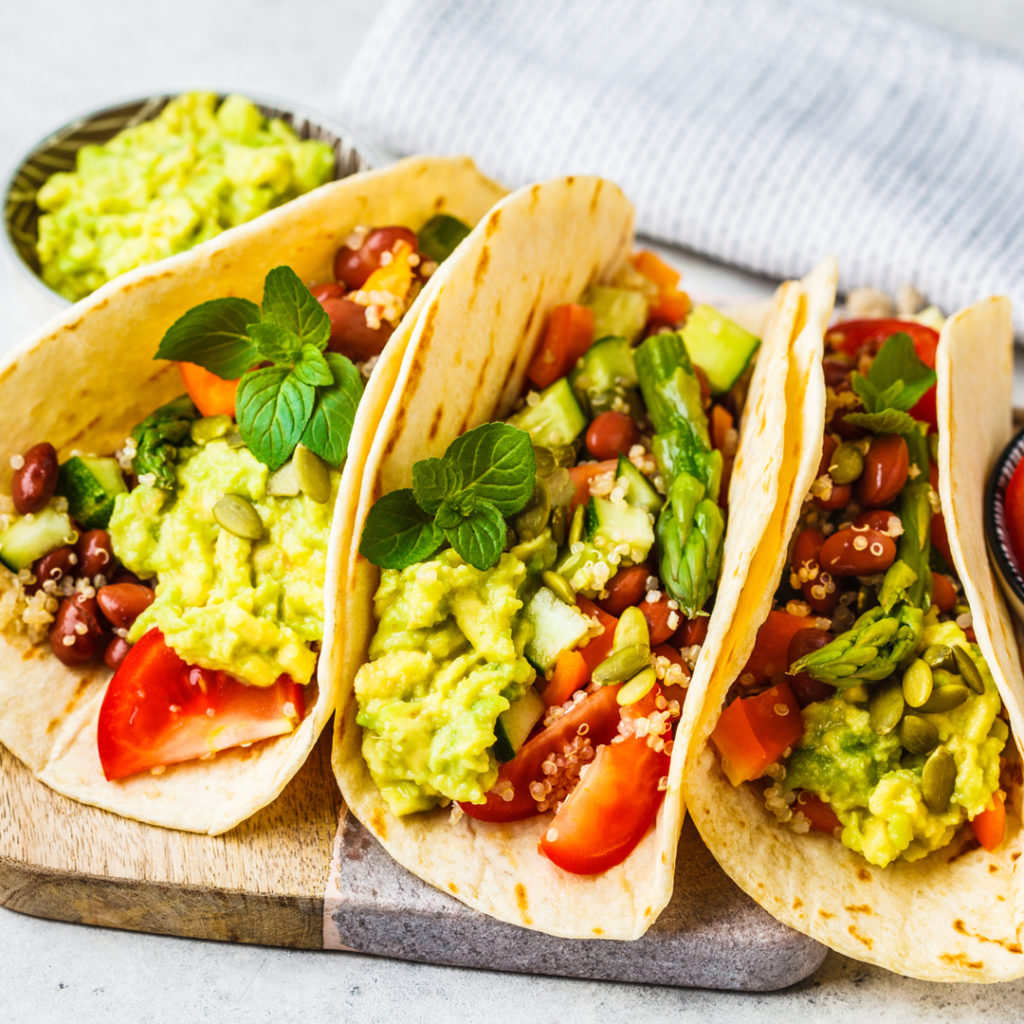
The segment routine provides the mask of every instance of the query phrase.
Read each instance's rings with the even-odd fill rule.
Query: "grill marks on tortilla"
[[[528,926],[533,922],[528,912],[528,903],[526,890],[524,884],[520,882],[515,885],[515,893],[516,903],[519,913],[524,925]]]
[[[434,332],[434,324],[437,313],[437,305],[431,305],[423,316],[423,323],[418,342],[413,351],[413,355],[406,379],[401,385],[404,394],[415,394],[417,385],[423,373],[425,364],[430,355],[430,345]],[[404,402],[399,404],[396,414],[384,447],[382,463],[391,457],[398,443],[402,440],[408,404]]]
[[[958,918],[953,921],[953,928],[956,932],[973,939],[998,945],[1010,953],[1018,955],[1023,954],[1024,950],[1019,942],[1008,942],[1002,939],[992,938],[982,933],[970,929],[962,919]]]

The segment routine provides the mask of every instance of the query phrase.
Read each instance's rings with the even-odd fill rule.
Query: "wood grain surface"
[[[330,732],[328,728],[303,768],[276,801],[227,834],[215,837],[172,831],[142,824],[69,800],[45,787],[2,746],[0,754],[0,905],[39,917],[179,936],[302,948],[322,948],[323,896],[342,802],[330,768]]]

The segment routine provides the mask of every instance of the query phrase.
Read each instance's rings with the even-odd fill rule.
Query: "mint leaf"
[[[294,332],[303,344],[310,343],[322,351],[326,348],[330,333],[330,319],[320,304],[293,270],[286,266],[277,266],[270,271],[265,279],[262,310],[262,319]]]
[[[520,511],[529,500],[533,492],[536,469],[536,462],[529,434],[509,424],[499,423],[488,423],[479,426],[456,438],[445,452],[444,461],[458,468],[464,483],[464,489],[477,499],[491,504],[499,513],[510,515]]]
[[[155,358],[196,363],[223,379],[235,380],[259,361],[259,352],[247,332],[248,326],[259,321],[261,312],[254,302],[240,298],[221,298],[202,303],[185,313],[167,330],[155,354]]]
[[[284,464],[293,452],[313,414],[316,395],[315,388],[298,380],[288,367],[270,367],[246,374],[240,382],[236,399],[236,412],[239,430],[243,440],[252,453],[272,471]]]
[[[898,409],[888,408],[878,412],[850,413],[846,414],[845,421],[854,425],[863,427],[877,434],[903,434],[919,430],[920,423],[907,413]]]
[[[437,510],[435,520],[439,528],[445,531],[454,529],[465,519],[473,515],[477,507],[472,495],[463,492],[444,499]]]
[[[435,527],[432,517],[419,508],[410,489],[402,489],[382,496],[372,507],[365,523],[360,541],[360,553],[372,563],[383,568],[400,569],[424,560],[436,551],[442,542],[442,533]]]
[[[478,503],[472,515],[464,519],[454,528],[445,531],[445,535],[456,552],[469,564],[480,570],[486,570],[492,567],[499,559],[507,537],[507,530],[504,518],[500,510],[489,502],[483,501]]]
[[[901,332],[893,335],[882,345],[872,363],[866,377],[858,373],[852,374],[851,385],[869,413],[874,413],[890,408],[906,412],[936,383],[936,373],[921,361],[909,335]]]
[[[294,368],[297,377],[305,383],[315,386],[330,385],[334,384],[334,378],[327,360],[322,352],[313,345],[305,344],[301,350],[301,358]]]
[[[345,459],[357,408],[363,391],[362,377],[352,362],[340,354],[329,352],[323,357],[333,376],[333,384],[316,389],[315,402],[310,416],[300,439],[303,444],[331,466],[339,466]]]
[[[413,492],[417,502],[424,511],[432,514],[437,513],[443,501],[461,488],[462,476],[457,466],[445,459],[429,458],[415,463],[412,470],[413,484]]]
[[[302,344],[298,336],[294,331],[271,322],[264,321],[249,325],[248,331],[262,357],[275,363],[291,366],[300,358]]]

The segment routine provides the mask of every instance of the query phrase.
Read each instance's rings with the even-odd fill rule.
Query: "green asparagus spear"
[[[154,477],[154,486],[173,491],[176,482],[173,468],[178,456],[178,446],[188,437],[191,423],[199,414],[188,396],[181,396],[157,409],[131,431],[131,436],[136,444],[136,453],[132,461],[133,470],[138,478],[148,473]]]

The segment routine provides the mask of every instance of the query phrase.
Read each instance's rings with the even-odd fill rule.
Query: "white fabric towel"
[[[385,5],[338,89],[338,105],[347,122],[390,152],[468,152],[492,175],[512,186],[568,172],[601,174],[617,181],[634,201],[643,234],[773,277],[801,275],[827,252],[839,256],[844,289],[869,285],[892,292],[908,282],[948,311],[995,292],[1012,298],[1018,335],[1024,334],[1024,62],[1006,53],[887,12],[841,0],[392,0]]]

